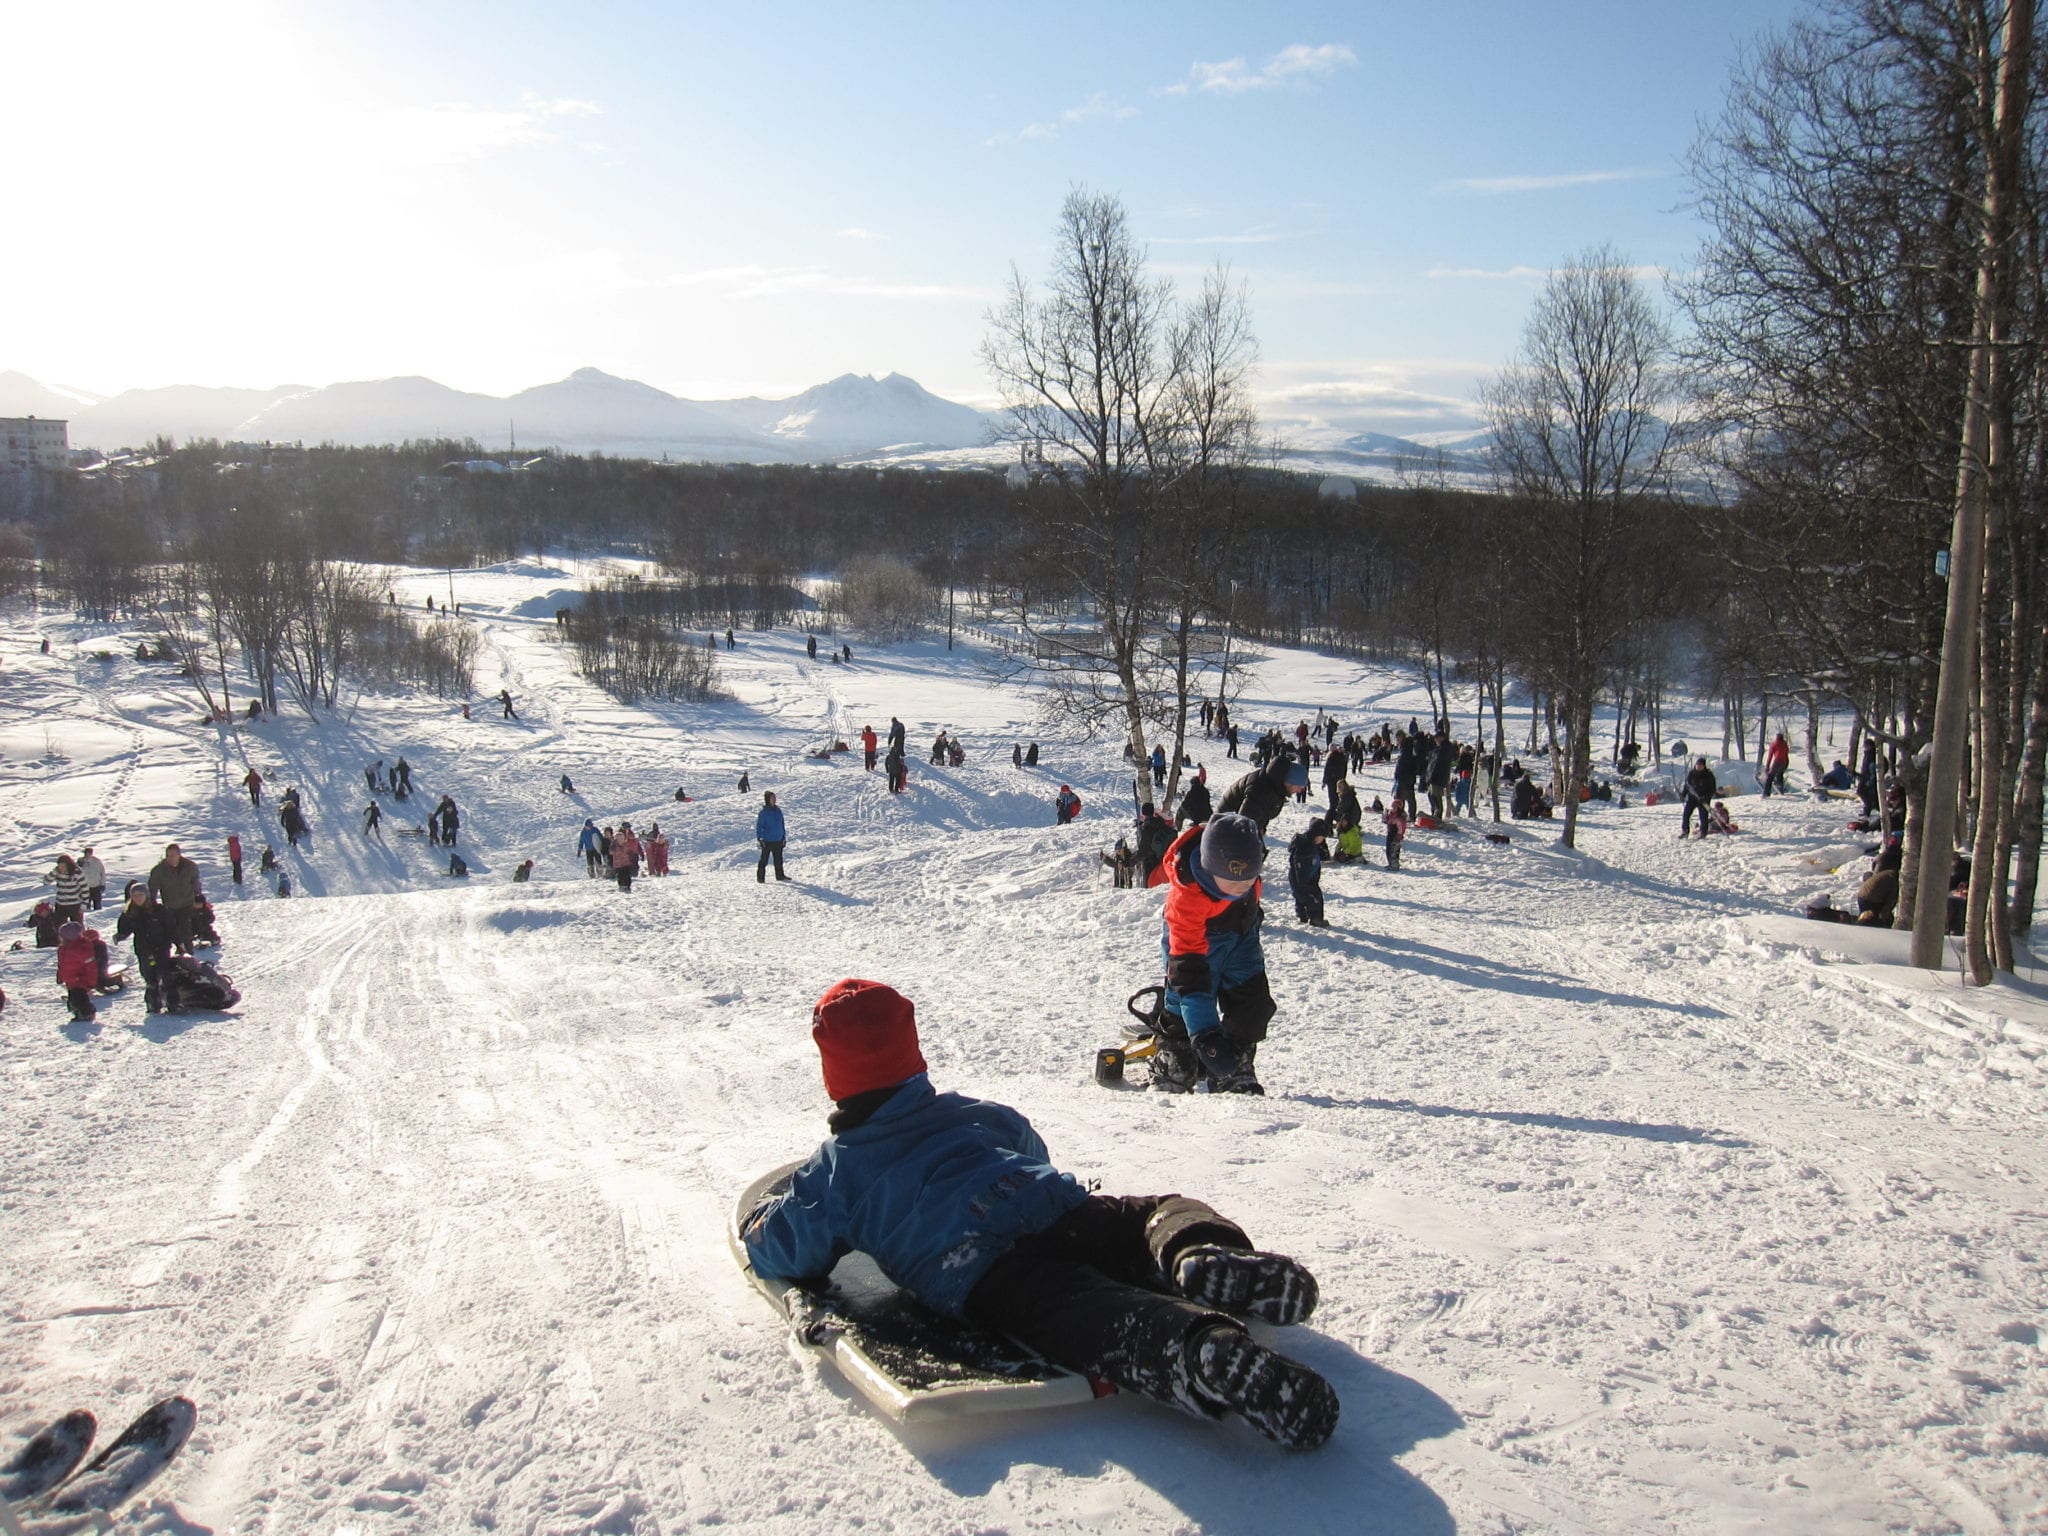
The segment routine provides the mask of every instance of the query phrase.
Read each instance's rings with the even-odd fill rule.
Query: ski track
[[[1089,1063],[1156,969],[1159,893],[1113,891],[1095,856],[1125,828],[1129,782],[1113,747],[1047,740],[1041,769],[1011,769],[1008,744],[1036,736],[1029,704],[933,644],[813,665],[798,634],[753,635],[719,659],[731,702],[625,708],[573,677],[550,622],[519,613],[568,581],[557,567],[456,574],[484,643],[479,690],[512,689],[519,721],[438,701],[365,700],[339,717],[213,732],[106,628],[39,619],[70,648],[115,647],[109,671],[56,654],[0,675],[0,728],[27,690],[132,733],[112,787],[58,831],[6,827],[16,900],[85,828],[138,863],[171,834],[204,851],[243,1002],[234,1014],[145,1019],[131,990],[92,1028],[63,1026],[45,955],[1,955],[0,1060],[11,1112],[0,1126],[0,1429],[89,1403],[106,1419],[176,1389],[202,1405],[194,1442],[129,1527],[168,1533],[658,1533],[716,1524],[769,1532],[962,1530],[1468,1533],[1975,1532],[2048,1530],[2041,1046],[1945,993],[1905,996],[1742,925],[1854,880],[1802,861],[1839,837],[1839,807],[1742,798],[1740,839],[1678,844],[1675,810],[1589,807],[1578,854],[1535,827],[1415,834],[1403,868],[1328,868],[1329,931],[1296,924],[1276,857],[1265,932],[1280,1016],[1259,1060],[1268,1098],[1225,1101],[1095,1089]],[[1346,1419],[1328,1452],[1298,1459],[1128,1399],[995,1425],[893,1430],[787,1339],[725,1254],[727,1203],[748,1178],[823,1134],[808,1002],[839,974],[886,978],[917,1000],[934,1078],[1030,1114],[1063,1165],[1114,1190],[1196,1192],[1317,1270],[1325,1304],[1291,1346],[1338,1383]],[[1246,735],[1329,708],[1349,726],[1425,712],[1421,691],[1387,671],[1276,650],[1236,714]],[[227,897],[212,850],[228,829],[270,839],[234,782],[245,759],[306,793],[316,842],[290,864],[309,901]],[[449,882],[425,845],[358,837],[363,762],[411,757],[423,812],[444,789],[462,805],[470,882]],[[583,876],[572,846],[583,816],[666,825],[677,875],[620,892]],[[910,725],[911,791],[892,798],[854,753],[811,761],[821,729],[849,740],[896,712]],[[791,885],[756,885],[751,820],[766,787],[789,811]],[[196,808],[169,828],[126,807],[146,755]],[[922,761],[941,724],[967,739],[963,769]],[[1068,781],[1088,806],[1074,827],[1052,827],[1051,794]],[[1196,739],[1218,793],[1240,766]],[[16,612],[0,641],[27,650],[34,616]],[[446,576],[396,573],[412,604]],[[1385,767],[1364,773],[1361,798],[1391,793]],[[1320,806],[1278,820],[1276,849]],[[54,792],[7,762],[24,797]]]

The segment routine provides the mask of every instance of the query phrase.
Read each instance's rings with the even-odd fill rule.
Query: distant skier
[[[513,701],[508,689],[501,689],[497,697],[502,707],[502,719],[518,719],[513,706]]]
[[[757,882],[765,883],[765,872],[772,859],[777,882],[787,880],[783,865],[783,855],[786,838],[786,822],[773,791],[764,791],[762,808],[757,814],[755,832],[760,852],[757,864]]]

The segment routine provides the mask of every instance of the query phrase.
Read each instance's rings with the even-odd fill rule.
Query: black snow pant
[[[91,910],[102,910],[105,885],[97,885],[89,888],[88,893],[88,900]]]
[[[617,885],[622,892],[630,891],[635,873],[635,866],[631,864],[617,866],[614,872]]]
[[[1297,919],[1305,922],[1323,920],[1325,912],[1324,895],[1318,879],[1291,885]]]
[[[234,860],[231,864],[232,882],[238,886],[244,884],[242,861]]]
[[[1705,838],[1708,830],[1708,808],[1705,803],[1688,796],[1685,800],[1682,815],[1681,840],[1689,835],[1695,813],[1698,817],[1700,837]]]
[[[783,840],[762,840],[759,844],[760,851],[757,866],[757,882],[765,883],[767,869],[772,859],[776,880],[781,881],[788,879],[783,870],[783,853],[785,844]]]
[[[90,989],[82,987],[72,986],[66,988],[67,1001],[74,1021],[88,1021],[94,1019],[97,1011]]]
[[[138,949],[136,953],[137,969],[144,983],[146,1008],[149,1013],[161,1012],[164,1006],[164,983],[170,960],[169,951],[145,951]]]
[[[1171,1291],[1171,1275],[1180,1256],[1191,1247],[1208,1244],[1250,1251],[1252,1244],[1244,1232],[1205,1204],[1176,1195],[1140,1197],[1094,1195],[1047,1230],[1025,1236],[990,1268],[969,1295],[964,1312],[970,1321],[1013,1338],[1054,1363],[1168,1404],[1187,1406],[1186,1345],[1195,1334],[1232,1319]]]

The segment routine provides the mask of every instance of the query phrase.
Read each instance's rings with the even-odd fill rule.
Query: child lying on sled
[[[787,1191],[758,1207],[741,1226],[750,1263],[765,1278],[821,1282],[851,1250],[868,1253],[887,1277],[935,1310],[1011,1337],[1052,1362],[1210,1419],[1234,1412],[1271,1439],[1300,1450],[1319,1447],[1332,1435],[1340,1410],[1335,1392],[1319,1374],[1254,1342],[1240,1318],[1295,1324],[1310,1316],[1319,1294],[1312,1275],[1292,1259],[1255,1250],[1242,1230],[1200,1202],[1178,1196],[1095,1196],[1051,1165],[1045,1145],[1022,1116],[1006,1106],[936,1091],[927,1078],[911,1002],[887,985],[849,978],[830,987],[813,1012],[826,1089],[836,1102],[830,1137],[795,1174]]]

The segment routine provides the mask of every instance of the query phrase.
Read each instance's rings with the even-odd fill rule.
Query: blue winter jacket
[[[781,842],[785,840],[785,824],[783,812],[778,806],[764,806],[757,815],[755,833],[757,840],[769,842]]]
[[[1050,1166],[1047,1149],[1025,1118],[1007,1106],[934,1090],[925,1074],[914,1075],[865,1122],[824,1142],[793,1177],[790,1188],[751,1217],[743,1235],[754,1270],[766,1278],[821,1279],[848,1252],[866,1252],[890,1279],[936,1310],[957,1317],[983,1274],[1022,1236],[1046,1229],[1088,1198],[1080,1183]]]
[[[584,855],[600,849],[601,834],[593,821],[587,820],[578,840],[578,851]]]

